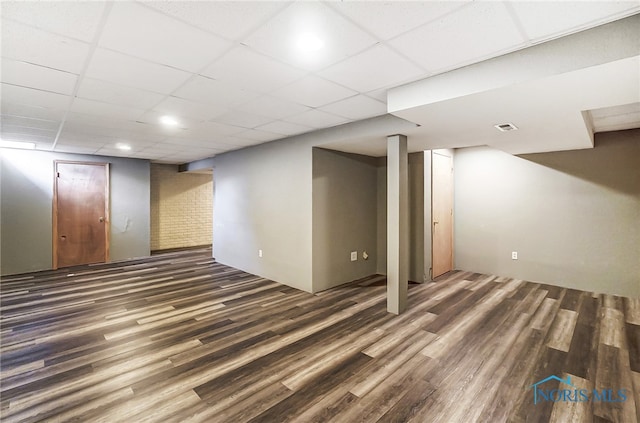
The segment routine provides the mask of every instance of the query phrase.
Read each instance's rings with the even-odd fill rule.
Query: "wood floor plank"
[[[550,329],[549,341],[546,346],[563,351],[568,352],[570,347],[576,322],[577,322],[577,313],[573,311],[560,308],[557,313]]]
[[[628,346],[630,361],[630,367],[633,372],[640,373],[640,325],[628,323],[625,325],[626,333],[626,338]]]
[[[633,386],[633,394],[631,394],[635,397],[636,411],[636,418],[639,423],[640,421],[640,373],[632,371],[631,375]]]
[[[163,253],[146,258],[3,277],[0,287],[0,419],[4,422],[276,422],[517,422],[532,421],[637,422],[640,418],[640,301],[505,277],[461,271],[450,272],[433,282],[409,285],[408,311],[398,316],[386,312],[386,277],[378,274],[313,295],[215,262],[209,249]],[[590,390],[625,389],[627,401],[549,402],[534,404],[531,384],[553,375],[572,378],[575,387]],[[545,388],[561,387],[553,379]]]
[[[640,325],[640,297],[636,298],[623,298],[625,317],[626,322],[631,324]]]
[[[582,402],[576,401],[559,401],[553,403],[552,412],[548,421],[556,423],[573,422],[587,422],[592,421],[592,405],[587,401]],[[562,378],[569,376],[575,389],[588,391],[589,393],[593,388],[593,384],[589,381],[572,375],[564,374]]]
[[[598,352],[598,369],[595,382],[595,389],[601,392],[610,390],[610,401],[594,401],[593,405],[594,409],[594,415],[615,422],[625,422],[635,420],[637,416],[635,398],[632,394],[624,401],[620,401],[619,390],[624,389],[628,393],[634,392],[633,382],[631,374],[627,368],[628,362],[620,349],[606,344],[600,344]]]

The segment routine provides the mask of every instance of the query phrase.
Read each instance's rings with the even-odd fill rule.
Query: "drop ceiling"
[[[445,127],[427,132],[423,120],[496,100],[500,93],[480,93],[463,106],[450,99],[416,116],[388,108],[387,101],[390,90],[640,13],[638,1],[548,2],[399,1],[389,2],[268,2],[214,1],[88,2],[2,2],[1,124],[3,140],[34,142],[40,150],[142,158],[165,163],[185,163],[244,147],[387,114],[391,110],[396,116],[421,124],[410,137],[414,149],[434,145],[434,139],[454,139]],[[628,126],[638,115],[638,106],[629,101],[593,108],[592,122],[610,130]],[[312,32],[322,39],[325,46],[314,54],[301,54],[292,47],[300,32]],[[335,148],[374,155],[384,155],[375,144],[384,138],[378,137],[372,145],[371,140],[343,140]],[[542,86],[548,89],[562,82],[557,74],[546,80],[525,81],[518,87],[525,96]],[[164,114],[176,117],[180,125],[167,128],[158,121]],[[513,152],[530,151],[530,139],[521,139]],[[456,146],[492,141],[457,137]],[[122,142],[132,147],[124,152],[115,146]],[[545,125],[543,115],[534,125]]]

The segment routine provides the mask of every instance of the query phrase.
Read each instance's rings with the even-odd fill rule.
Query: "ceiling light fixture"
[[[178,120],[171,116],[163,116],[160,118],[160,122],[165,125],[170,126],[177,126],[178,124]]]
[[[131,146],[127,144],[121,143],[117,143],[116,146],[116,148],[121,149],[119,150],[127,151],[131,150]]]
[[[0,140],[0,148],[26,149],[35,149],[35,143],[27,142],[10,141]]]
[[[311,33],[303,33],[298,37],[297,42],[297,46],[301,51],[308,52],[313,52],[318,51],[324,47],[324,41],[316,35]]]
[[[511,131],[518,130],[518,129],[514,124],[510,123],[506,123],[502,124],[498,124],[493,126],[498,130],[502,132],[506,132]]]

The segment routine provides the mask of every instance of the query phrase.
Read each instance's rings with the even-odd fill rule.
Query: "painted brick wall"
[[[212,241],[213,188],[212,174],[184,173],[179,173],[177,165],[151,164],[151,250],[156,250],[206,245],[210,245]]]

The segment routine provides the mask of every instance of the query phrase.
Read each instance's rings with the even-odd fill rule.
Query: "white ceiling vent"
[[[513,131],[518,129],[514,124],[510,123],[503,123],[505,124],[500,124],[494,125],[495,128],[502,132]]]

